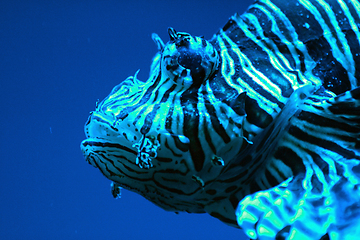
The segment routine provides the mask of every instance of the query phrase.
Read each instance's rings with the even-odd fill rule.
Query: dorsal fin
[[[157,44],[158,51],[161,52],[163,49],[165,45],[164,44],[162,40],[158,35],[159,34],[153,33],[152,34],[152,38],[155,43],[156,44]]]

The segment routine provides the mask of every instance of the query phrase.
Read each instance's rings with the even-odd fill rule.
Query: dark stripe
[[[250,169],[248,168],[238,168],[239,165],[232,164],[231,166],[227,167],[226,172],[225,170],[223,174],[221,174],[217,180],[220,184],[223,183],[227,184],[228,183],[233,183],[231,184],[238,183],[239,185],[243,185],[245,183],[242,181],[248,181],[248,179],[243,179],[249,172]],[[234,173],[234,169],[238,169],[239,171],[235,173]],[[239,180],[242,180],[240,183]]]
[[[106,157],[102,154],[98,154],[99,161],[100,161],[102,165],[106,165],[106,163],[102,161],[102,159],[106,160],[106,162],[110,163],[116,169],[125,177],[131,179],[139,181],[147,181],[152,180],[148,178],[148,172],[146,171],[137,171],[135,170],[139,169],[137,165],[133,164],[132,166],[133,166],[137,169],[134,169],[130,167],[126,164],[123,163],[126,162],[132,162],[124,157],[122,157],[116,156],[116,159],[120,159],[119,158],[124,160],[126,161],[116,161],[116,163],[112,160],[110,158]],[[131,173],[130,175],[127,174],[115,165],[120,164],[121,164],[122,167],[127,171]],[[116,174],[117,176],[119,175],[117,174]]]
[[[228,187],[225,189],[225,193],[229,193],[233,191],[234,191],[240,187],[236,185],[231,185],[233,186]]]
[[[313,70],[314,75],[322,79],[324,88],[329,90],[337,94],[340,94],[346,91],[351,89],[350,81],[346,70],[345,69],[332,54],[332,50],[329,44],[325,38],[322,36],[316,39],[308,40],[305,44],[308,50],[309,55],[313,58],[317,65]]]
[[[343,166],[341,165],[336,161],[334,161],[335,166],[336,170],[336,173],[340,176],[344,176],[345,170]]]
[[[135,126],[136,126],[137,121],[142,117],[147,108],[145,107],[143,107],[137,115],[134,120],[132,124]],[[140,107],[142,105],[138,105],[136,108]],[[134,109],[135,111],[135,108]]]
[[[170,147],[169,143],[167,138],[166,137],[165,142],[164,144],[167,149],[171,151],[172,155],[175,157],[181,157],[182,155],[183,154],[179,154],[175,153],[175,152],[172,147]],[[177,147],[177,149],[182,150],[181,147]],[[173,137],[174,139],[175,142],[175,137]]]
[[[274,26],[271,21],[265,13],[258,9],[254,8],[250,8],[248,12],[254,13],[260,20],[260,25],[262,28],[264,36],[266,37],[268,41],[272,41],[276,46],[278,50],[282,53],[289,62],[291,67],[295,69],[295,61],[286,43],[281,40],[272,30]],[[292,41],[291,35],[288,32],[290,31],[286,27],[283,22],[278,16],[276,12],[275,12],[264,3],[258,1],[258,4],[262,6],[271,13],[275,20],[277,26],[283,34],[285,34],[286,39],[291,43]],[[286,85],[282,86],[280,83],[280,88],[288,89],[290,87],[290,83],[286,80]],[[276,50],[269,46],[268,46],[264,39],[262,41],[270,50]],[[254,30],[253,34],[258,35]],[[250,25],[245,18],[245,22]],[[260,35],[257,39],[261,39]],[[261,24],[265,22],[267,24]]]
[[[217,118],[215,107],[207,100],[205,100],[205,103],[206,111],[209,113],[211,122],[211,126],[205,126],[205,128],[212,127],[215,131],[222,139],[225,143],[231,142],[229,141],[231,140],[230,138],[227,134],[224,128],[220,122],[218,116]]]
[[[279,182],[272,174],[267,168],[265,171],[265,175],[266,179],[272,188],[273,187],[274,187],[278,185],[279,183]]]
[[[89,146],[94,147],[92,146],[100,147],[104,147],[115,148],[123,150],[131,153],[136,155],[138,153],[131,149],[119,144],[107,142],[89,141],[87,140],[82,142],[84,147]]]
[[[315,75],[320,77],[324,82],[324,87],[338,94],[350,89],[350,82],[347,73],[344,68],[333,56],[331,47],[323,35],[323,29],[312,14],[304,7],[296,1],[288,1],[286,5],[282,0],[274,0],[273,3],[277,5],[286,15],[291,22],[298,34],[298,37],[300,41],[304,42],[310,55],[317,64],[317,65],[313,71]],[[311,2],[321,14],[324,20],[332,32],[335,39],[337,39],[337,45],[342,49],[341,44],[337,38],[334,27],[331,25],[328,13],[315,1],[311,1]],[[340,12],[340,7],[334,0],[331,4],[333,12]],[[346,21],[343,16],[341,20],[337,22],[345,21],[344,22],[342,30],[348,29],[350,25],[346,25]],[[304,27],[305,23],[309,24],[309,28]],[[286,30],[282,28],[279,30]],[[300,19],[299,16],[303,16]]]
[[[142,96],[140,101],[136,104],[130,107],[127,107],[122,110],[122,111],[126,113],[130,113],[134,111],[140,106],[141,106],[148,103],[147,102],[154,90],[159,84],[161,81],[161,73],[160,71],[154,83],[147,89],[146,90],[145,94]],[[110,97],[111,95],[107,96]]]
[[[216,202],[229,198],[226,196],[217,196],[212,199],[213,200]]]
[[[151,180],[156,184],[158,188],[163,190],[185,196],[190,196],[194,194],[200,190],[198,189],[203,189],[200,187],[192,192],[187,193],[181,190],[185,188],[180,188],[176,186],[179,184],[173,184],[175,183],[171,182],[168,184],[174,187],[172,188],[171,188],[161,183],[168,182],[168,179],[166,179],[163,177],[155,177]],[[191,188],[186,188],[184,189],[188,190]],[[183,181],[183,185],[185,186],[186,185]],[[177,183],[182,183],[179,181],[177,181]],[[181,175],[183,175],[182,173]],[[159,176],[161,176],[160,174]]]
[[[251,193],[254,193],[262,190],[256,181],[252,181],[251,183],[250,181],[250,189]]]
[[[241,199],[238,199],[236,195],[234,194],[232,194],[229,198],[229,200],[233,208],[236,209]]]
[[[313,176],[312,174],[311,181],[312,187],[311,192],[314,194],[321,194],[323,191],[323,187],[324,187],[322,183],[322,182],[319,181],[318,177],[314,174]]]
[[[253,124],[261,128],[266,128],[273,120],[272,116],[270,115],[266,112],[259,106],[257,101],[247,96],[245,102],[245,110],[247,114],[246,119],[247,119],[249,123]]]
[[[271,163],[273,170],[275,170],[280,177],[281,179],[285,180],[290,177],[291,174],[292,176],[292,173],[288,171],[286,171],[286,172],[281,169],[278,168],[275,164],[274,162],[272,165]]]
[[[211,89],[212,89],[214,97],[219,101],[220,101],[226,104],[234,110],[237,114],[241,116],[245,114],[244,109],[239,109],[243,106],[239,105],[239,101],[242,100],[242,92],[241,94],[235,89],[229,86],[222,75],[218,75],[215,79],[210,82],[209,83]],[[207,94],[206,92],[203,94]]]
[[[171,93],[173,92],[176,87],[176,85],[174,84],[167,90],[166,91],[163,96],[160,102],[162,103],[167,101],[170,94]]]
[[[181,106],[183,106],[183,112],[184,120],[183,131],[185,136],[189,138],[190,142],[190,152],[196,171],[200,171],[202,169],[205,159],[205,155],[202,148],[201,144],[198,138],[199,130],[199,112],[197,106],[197,92],[192,90],[188,90],[181,96]]]
[[[323,30],[318,22],[309,10],[308,10],[301,4],[297,1],[286,1],[286,5],[283,0],[271,0],[287,17],[291,23],[293,27],[294,27],[300,41],[306,42],[310,39],[316,39],[323,34]],[[282,31],[289,36],[289,39],[292,43],[294,39],[291,39],[290,35],[292,34],[289,29],[285,28],[280,28],[280,31]],[[303,25],[307,22],[311,27],[307,28]]]
[[[335,14],[334,14],[336,18],[338,24],[341,29],[341,31],[345,32],[344,31],[352,29],[348,18],[345,14],[345,12],[341,7],[338,1],[331,1],[330,6],[331,4],[331,8]],[[349,2],[345,1],[344,0],[345,5],[349,8],[351,4]],[[349,11],[348,13],[350,13]],[[325,13],[326,15],[326,12]]]
[[[316,165],[320,168],[320,170],[324,173],[325,177],[328,177],[329,175],[329,168],[330,170],[329,164],[325,161],[323,159],[320,155],[316,153],[309,149],[309,150],[306,151],[311,157]],[[327,179],[328,181],[331,179]]]
[[[106,169],[109,174],[110,177],[114,176],[118,176],[119,175],[115,173],[110,170],[107,165],[104,161],[101,161],[104,159],[109,163],[116,169],[120,172],[122,173],[121,169],[117,168],[114,162],[108,158],[106,158],[104,154],[100,153],[99,153],[97,154],[100,162],[101,162],[102,166],[105,166]]]
[[[104,172],[104,171],[100,166],[96,160],[93,161],[96,166],[96,168],[98,168],[102,174],[106,177],[108,176],[108,173]],[[101,162],[102,166],[103,165],[105,164]]]
[[[357,84],[357,86],[360,86],[360,43],[354,31],[352,30],[348,30],[344,32],[351,51],[352,56],[355,63],[355,77]],[[359,28],[359,23],[358,26]]]
[[[346,132],[357,133],[359,132],[359,128],[351,126],[351,125],[341,122],[328,118],[321,116],[311,112],[305,111],[301,111],[297,117],[298,119],[303,120],[315,125],[323,127],[327,127],[341,130]],[[347,141],[351,142],[355,140],[353,138],[346,136],[339,135],[337,135],[343,139],[347,139]],[[352,112],[347,112],[350,113]]]
[[[218,192],[214,189],[208,189],[210,190],[206,190],[206,193],[210,195],[214,195]]]
[[[227,23],[226,23],[222,29],[225,32],[231,32],[237,29],[235,21],[231,18],[230,18]]]
[[[154,118],[158,111],[160,107],[160,104],[155,104],[152,111],[148,114],[146,116],[144,120],[144,122],[140,130],[140,132],[144,135],[146,135],[149,131],[151,128],[153,121]]]
[[[117,129],[111,125],[110,125],[108,121],[105,121],[101,118],[97,116],[91,115],[91,119],[90,120],[90,116],[86,125],[88,125],[90,122],[95,120],[99,122],[105,123],[108,127],[117,132],[119,130]]]
[[[245,41],[247,45],[246,48],[240,47],[239,48],[246,56],[251,62],[254,68],[261,72],[267,76],[271,76],[269,79],[280,88],[283,92],[291,88],[290,84],[286,84],[284,87],[283,84],[279,84],[279,82],[288,82],[277,69],[276,70],[270,62],[268,54],[259,46],[253,42],[249,39]],[[240,66],[240,60],[237,54],[235,53],[225,38],[223,40],[227,48],[227,51],[229,55],[233,60],[235,64],[234,68],[236,69],[235,74],[231,77],[233,84],[239,85],[240,80],[246,83],[259,94],[267,99],[272,102],[276,104],[281,108],[285,105],[267,91],[261,86],[254,81],[249,75],[244,72],[243,67],[247,66]]]
[[[239,162],[238,160],[236,166],[240,166],[244,167],[250,164],[252,161],[253,160],[252,155],[249,154],[242,158],[241,159]]]
[[[172,125],[173,117],[174,105],[173,102],[170,106],[169,110],[167,116],[166,114],[165,128],[168,132],[172,132]],[[176,126],[176,129],[178,129],[178,126]]]
[[[210,136],[209,130],[210,129],[208,128],[212,126],[208,126],[206,122],[205,124],[204,122],[203,127],[203,132],[205,136],[205,139],[209,146],[212,152],[215,154],[217,153],[216,148],[214,145]],[[212,114],[210,118],[214,118],[212,116]],[[204,116],[204,118],[203,118],[205,123],[205,118]]]
[[[176,148],[182,151],[183,152],[187,152],[189,150],[190,146],[189,147],[190,143],[184,143],[181,141],[180,140],[178,136],[173,136],[174,141]]]
[[[305,172],[306,170],[305,166],[303,165],[302,160],[293,150],[287,147],[282,146],[278,148],[277,147],[274,157],[280,160],[291,169],[294,174],[295,175],[300,172]]]
[[[353,98],[357,100],[360,100],[360,87],[359,87],[355,89],[350,92],[352,97]]]
[[[299,57],[300,63],[300,68],[301,72],[305,72],[307,70],[306,68],[305,61],[305,57],[303,52],[297,48],[296,47],[296,51]],[[300,80],[300,78],[297,78],[297,80],[299,84],[303,84],[303,81]]]
[[[356,107],[355,102],[356,101],[351,101],[353,102],[337,102],[333,104],[328,108],[333,114],[340,115],[355,115],[360,116],[360,106]]]
[[[319,146],[325,149],[327,149],[333,152],[337,153],[347,159],[360,159],[360,157],[356,155],[353,151],[348,150],[342,147],[336,143],[323,139],[318,138],[308,134],[308,133],[302,131],[302,130],[295,126],[291,126],[289,129],[289,133],[294,136],[300,140]]]
[[[156,160],[160,162],[162,162],[169,163],[173,161],[171,158],[160,157],[156,157]]]

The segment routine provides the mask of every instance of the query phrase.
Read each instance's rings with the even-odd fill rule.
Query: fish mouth
[[[110,149],[112,148],[128,152],[134,154],[136,157],[137,151],[133,149],[135,148],[130,148],[121,144],[111,141],[111,139],[107,139],[98,137],[93,137],[95,138],[88,138],[82,141],[81,144],[81,148],[85,157],[86,158],[87,158],[89,154],[87,154],[87,148],[97,148],[101,149],[102,148],[106,148]]]
[[[107,177],[114,181],[118,182],[122,177],[121,171],[119,169],[124,167],[124,165],[128,166],[132,168],[136,169],[135,161],[137,154],[136,150],[115,142],[107,139],[96,137],[94,138],[89,138],[82,141],[80,147],[84,157],[87,163],[98,169]],[[120,179],[112,179],[113,176],[118,176],[116,177]],[[111,171],[109,167],[113,168]]]
[[[141,180],[131,177],[131,174],[126,174],[126,170],[130,170],[131,173],[134,169],[138,170],[138,166],[134,163],[137,155],[137,151],[115,142],[110,139],[107,139],[99,137],[94,137],[92,138],[87,138],[81,142],[81,149],[86,161],[95,168],[99,169],[102,174],[110,180],[115,183],[120,187],[139,194],[146,197],[148,193],[145,188],[141,187],[142,185]],[[125,164],[127,167],[124,168]],[[110,153],[113,155],[108,155]]]
[[[100,139],[104,141],[112,142],[116,143],[120,143],[131,148],[133,144],[139,141],[142,136],[139,132],[134,125],[126,121],[121,121],[117,120],[115,116],[107,114],[100,112],[96,111],[91,113],[85,125],[84,129],[87,139],[96,139],[94,140]]]
[[[114,182],[119,186],[123,188],[139,194],[147,198],[151,201],[153,199],[147,195],[149,195],[147,188],[144,187],[145,183],[151,181],[152,172],[148,169],[139,167],[139,163],[136,162],[139,155],[139,150],[133,145],[141,141],[142,136],[132,129],[131,124],[126,123],[126,128],[121,124],[114,125],[114,119],[98,112],[92,112],[85,126],[85,133],[87,138],[81,142],[80,147],[86,161],[91,165],[99,170],[105,177]]]
[[[116,154],[122,156],[123,152],[127,160],[133,160],[134,164],[137,154],[136,148],[132,146],[142,137],[133,130],[130,124],[119,124],[112,115],[102,114],[104,113],[96,111],[91,113],[86,123],[84,128],[86,139],[82,141],[80,146],[86,161],[95,167],[100,168],[96,162],[96,158],[99,158],[98,155],[107,155],[106,151],[110,154]]]
[[[117,121],[114,117],[110,115],[106,115],[96,111],[91,113],[86,123],[84,128],[85,134],[87,138],[104,138],[117,135],[118,129],[113,124]]]

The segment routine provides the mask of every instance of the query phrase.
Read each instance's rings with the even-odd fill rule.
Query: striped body
[[[228,224],[241,227],[252,239],[318,239],[323,236],[337,239],[346,236],[353,227],[360,212],[356,204],[360,198],[357,187],[359,183],[360,139],[360,5],[358,1],[311,0],[287,1],[278,0],[268,1],[256,1],[242,16],[236,15],[209,41],[169,29],[170,40],[166,45],[156,35],[152,36],[159,49],[151,66],[149,79],[145,82],[139,81],[135,75],[114,88],[108,97],[101,102],[90,116],[85,128],[87,139],[80,145],[88,162],[99,169],[105,176],[114,182],[114,193],[122,186],[138,193],[168,211],[206,212]],[[339,193],[347,194],[349,199],[340,199]],[[349,212],[346,216],[340,215],[342,211]]]

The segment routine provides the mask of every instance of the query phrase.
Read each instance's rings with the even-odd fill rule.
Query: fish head
[[[149,79],[145,82],[138,80],[137,73],[115,87],[107,97],[96,106],[85,125],[86,138],[81,144],[82,151],[88,163],[99,169],[103,174],[117,185],[138,193],[163,208],[172,211],[204,212],[204,207],[211,198],[203,195],[207,191],[207,186],[219,175],[226,164],[239,153],[244,139],[241,126],[245,116],[244,107],[244,94],[240,92],[232,93],[221,83],[222,71],[220,54],[213,44],[201,37],[197,37],[169,28],[170,41],[166,44],[154,33],[153,39],[159,48],[151,65]]]

